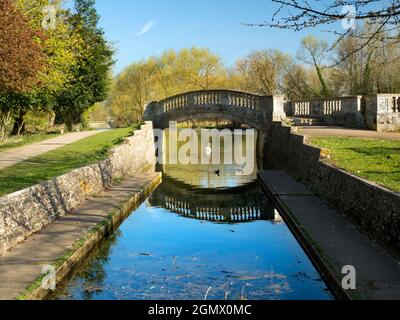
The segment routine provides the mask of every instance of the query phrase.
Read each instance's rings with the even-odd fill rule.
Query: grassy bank
[[[14,137],[8,137],[6,141],[2,142],[0,142],[0,152],[6,151],[15,148],[31,144],[36,143],[59,136],[59,134],[38,133],[38,134],[23,135]]]
[[[314,145],[331,150],[331,163],[338,167],[358,176],[377,183],[394,191],[400,192],[400,141],[340,137],[314,137],[309,140]]]
[[[107,151],[113,146],[122,142],[122,139],[128,136],[133,132],[134,128],[125,128],[121,129],[115,129],[92,136],[74,143],[55,150],[41,155],[0,171],[0,196],[17,191],[66,173],[74,169],[105,159],[107,155]]]

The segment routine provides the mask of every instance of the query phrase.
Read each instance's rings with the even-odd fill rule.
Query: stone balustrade
[[[361,112],[362,102],[362,96],[356,96],[354,97],[345,97],[325,99],[314,99],[308,100],[290,101],[289,104],[288,115],[295,116],[327,116],[339,113],[348,114]]]
[[[274,121],[280,121],[285,118],[284,107],[284,100],[283,96],[263,96],[245,92],[230,90],[204,90],[198,91],[190,92],[170,97],[160,101],[155,101],[148,104],[145,109],[144,119],[147,121],[153,121],[154,126],[160,129],[164,129],[168,127],[170,122],[177,122],[198,119],[220,119],[237,121],[258,129],[263,129],[270,123]]]
[[[325,121],[329,125],[345,125],[364,126],[364,119],[362,113],[362,96],[355,96],[353,97],[345,97],[325,99],[317,99],[307,100],[291,101],[287,103],[286,112],[288,116],[317,118]]]
[[[210,90],[204,91],[192,92],[168,98],[159,102],[162,112],[168,112],[185,109],[185,108],[195,106],[220,105],[247,108],[253,110],[258,110],[262,102],[262,96],[243,92],[223,90]]]

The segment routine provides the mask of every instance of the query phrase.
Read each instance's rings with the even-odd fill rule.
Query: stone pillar
[[[265,119],[266,125],[271,122],[279,122],[285,119],[286,119],[285,106],[285,101],[284,96],[276,95],[274,96],[268,96],[262,97],[262,109]]]
[[[363,114],[362,106],[363,96],[355,96],[354,99],[355,99],[356,111],[356,120],[357,126],[366,128],[365,127],[366,123],[366,119]]]
[[[285,119],[286,119],[285,106],[285,100],[283,95],[276,95],[272,97],[273,103],[272,101],[273,110],[272,117],[272,121],[281,121]]]
[[[366,120],[368,128],[379,132],[386,131],[395,131],[400,130],[400,110],[399,106],[400,98],[400,94],[380,94],[366,97]]]
[[[192,93],[188,95],[187,98],[187,106],[191,107],[195,106],[195,93]]]
[[[287,117],[290,116],[294,116],[295,114],[294,107],[295,103],[292,101],[286,101],[285,99],[284,104],[284,110],[285,114]]]

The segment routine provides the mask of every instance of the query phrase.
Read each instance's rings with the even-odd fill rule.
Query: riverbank
[[[379,300],[395,300],[400,298],[400,277],[399,260],[393,256],[378,244],[360,232],[351,222],[321,201],[313,192],[300,183],[295,181],[286,173],[282,171],[261,171],[258,178],[281,212],[282,216],[314,262],[330,284],[333,292],[341,299],[362,300],[366,299]],[[356,270],[356,289],[344,291],[342,287],[342,281],[345,276],[342,272],[343,266],[354,266]]]
[[[139,206],[158,185],[161,180],[161,175],[153,172],[144,172],[134,174],[120,183],[114,185],[86,203],[70,214],[59,218],[46,228],[30,237],[12,250],[0,257],[0,300],[19,299],[44,299],[49,292],[41,287],[43,277],[42,270],[44,266],[53,266],[56,270],[56,282],[59,283],[65,279],[74,267],[80,263],[83,259],[101,244],[103,240],[113,233],[126,218]]]
[[[296,134],[293,128],[284,126],[280,123],[273,123],[269,130],[266,139],[268,147],[264,156],[265,162],[263,166],[269,170],[282,170],[286,172],[295,180],[300,182],[312,190],[322,200],[334,208],[370,237],[374,239],[390,250],[398,254],[400,253],[399,222],[400,195],[375,183],[363,179],[330,164],[331,151],[310,145],[308,137]]]
[[[64,174],[74,169],[103,160],[107,157],[107,153],[112,147],[122,143],[123,139],[132,134],[135,129],[134,127],[104,131],[93,131],[67,134],[54,139],[0,153],[0,196],[2,196],[23,189]]]
[[[325,160],[333,165],[359,177],[366,179],[396,192],[400,192],[400,140],[362,138],[338,137],[323,137],[313,136],[308,139],[311,144],[325,149],[330,151],[330,158]]]

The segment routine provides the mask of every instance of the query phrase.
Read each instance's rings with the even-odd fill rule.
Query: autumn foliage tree
[[[37,85],[39,80],[39,74],[44,70],[44,55],[41,48],[36,39],[42,35],[33,30],[25,18],[18,10],[15,6],[12,0],[2,0],[0,3],[0,93],[13,92],[21,92],[30,90],[33,86]]]
[[[113,52],[105,38],[103,32],[98,26],[99,17],[95,8],[95,0],[74,0],[74,10],[64,9],[62,0],[0,0],[0,97],[2,138],[7,134],[19,135],[25,132],[26,120],[34,116],[47,118],[48,127],[53,125],[56,120],[58,124],[65,124],[72,130],[72,125],[80,123],[84,112],[96,102],[107,98]]]
[[[10,122],[15,111],[15,106],[12,102],[14,96],[20,93],[27,92],[35,86],[40,85],[40,75],[45,69],[45,56],[39,42],[42,34],[33,30],[24,16],[15,6],[13,0],[2,0],[0,3],[0,114],[0,140],[4,139],[6,127]]]

